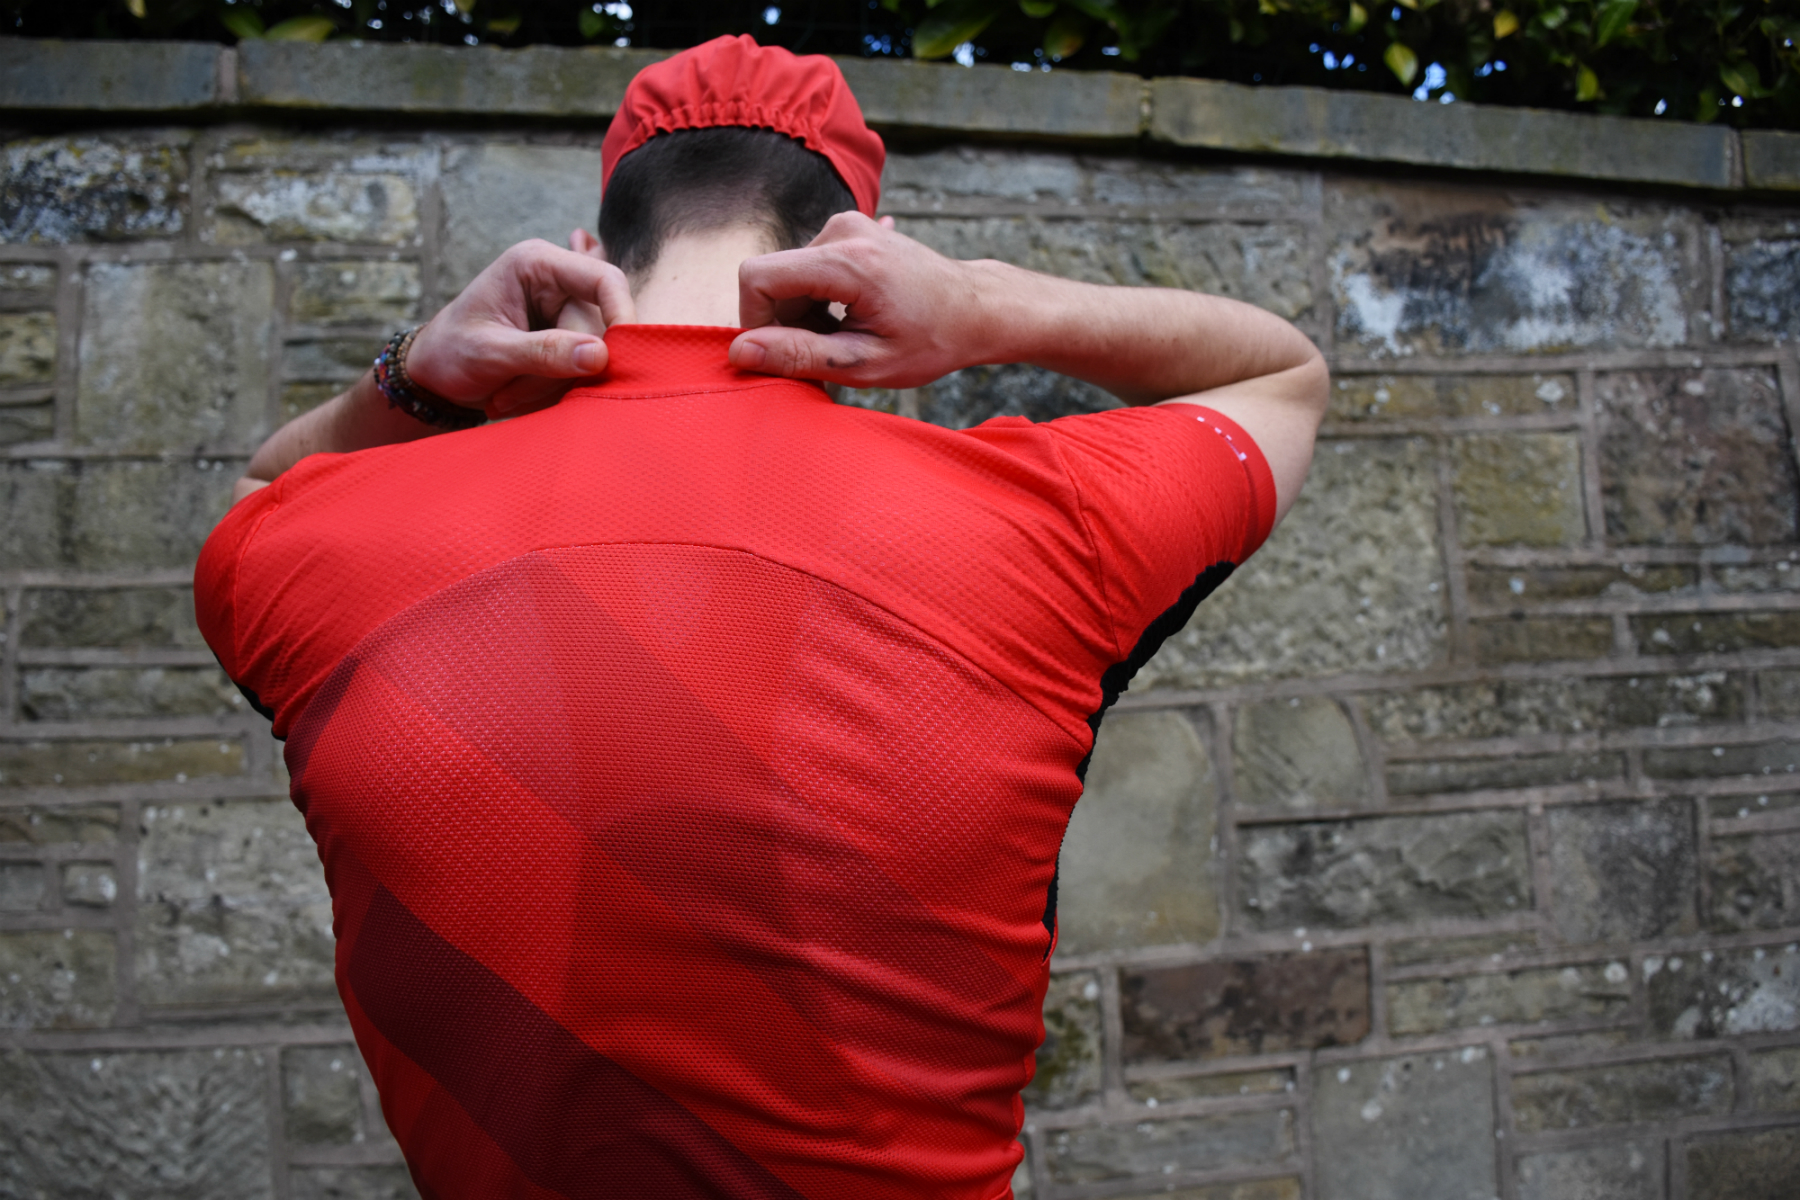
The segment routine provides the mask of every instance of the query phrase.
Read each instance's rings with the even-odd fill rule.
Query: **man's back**
[[[991,1197],[1005,1194],[1051,948],[1054,861],[1107,690],[1267,533],[1274,491],[1254,445],[1207,410],[1181,405],[955,433],[830,404],[818,387],[734,372],[723,361],[733,331],[621,326],[609,332],[610,381],[529,418],[452,437],[303,463],[228,516],[201,565],[202,623],[230,673],[270,707],[335,896],[340,985],[393,1126],[423,1187],[460,1193]]]

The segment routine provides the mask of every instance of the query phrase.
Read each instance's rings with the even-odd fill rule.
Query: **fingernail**
[[[605,349],[602,343],[588,343],[577,347],[574,352],[573,361],[577,369],[590,374],[597,373],[603,368],[605,361]]]
[[[742,369],[755,370],[763,365],[767,357],[765,349],[759,344],[753,341],[741,341],[736,346],[735,365]]]

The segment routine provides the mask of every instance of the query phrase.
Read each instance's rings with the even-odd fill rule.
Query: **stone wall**
[[[1332,358],[1334,402],[1307,494],[1266,548],[1157,656],[1107,722],[1063,854],[1062,926],[1017,1190],[1038,1199],[1173,1196],[1194,1200],[1747,1200],[1794,1194],[1800,1166],[1800,515],[1793,434],[1800,411],[1800,205],[1777,194],[1366,167],[1341,157],[1236,159],[1137,144],[964,142],[940,113],[934,142],[900,140],[885,177],[886,210],[928,244],[1094,280],[1200,288],[1256,302],[1300,324]],[[329,901],[267,728],[222,677],[192,627],[191,562],[258,438],[354,378],[391,327],[429,313],[510,241],[592,224],[602,127],[347,116],[302,125],[280,112],[238,108],[177,123],[14,114],[0,197],[0,1195],[306,1199],[411,1195],[332,988]],[[854,394],[853,401],[960,428],[1002,412],[1043,418],[1110,405],[1106,395],[1021,368],[977,368],[915,392]],[[1420,146],[1441,115],[1418,105]]]

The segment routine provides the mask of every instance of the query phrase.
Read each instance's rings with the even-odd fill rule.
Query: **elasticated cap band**
[[[852,194],[858,209],[872,218],[877,210],[885,149],[880,137],[867,127],[860,108],[835,62],[822,55],[797,56],[781,47],[761,47],[748,35],[719,37],[642,70],[632,80],[604,139],[602,150],[602,190],[622,157],[662,132],[732,126],[770,129],[797,139],[829,161]]]

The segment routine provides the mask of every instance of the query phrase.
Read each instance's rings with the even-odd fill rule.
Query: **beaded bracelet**
[[[374,360],[374,379],[378,389],[392,407],[398,408],[419,421],[445,430],[463,430],[483,424],[487,418],[481,410],[458,405],[421,387],[411,380],[406,370],[407,355],[420,326],[397,331]]]

